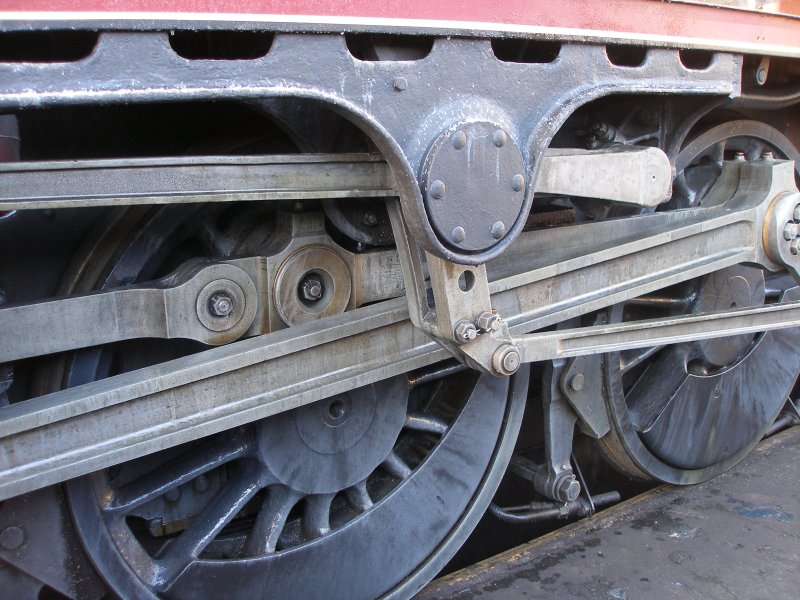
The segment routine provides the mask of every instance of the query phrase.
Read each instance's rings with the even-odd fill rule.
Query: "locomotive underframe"
[[[340,314],[282,329],[274,326],[270,268],[306,244],[334,248],[321,227],[294,223],[295,243],[271,255],[190,265],[158,284],[0,308],[0,319],[14,319],[14,328],[3,332],[5,342],[17,338],[37,323],[43,333],[0,351],[3,362],[135,337],[192,338],[220,347],[0,408],[0,498],[5,499],[255,421],[435,363],[454,355],[469,365],[497,375],[510,375],[524,362],[548,360],[800,325],[800,301],[640,322],[532,333],[699,276],[744,263],[797,275],[800,259],[784,229],[800,220],[794,162],[766,157],[756,162],[730,161],[701,207],[523,232],[554,136],[578,108],[603,97],[619,94],[681,96],[661,118],[670,122],[658,143],[672,163],[693,125],[713,107],[742,94],[743,56],[714,51],[703,68],[687,67],[679,49],[650,48],[639,66],[613,64],[603,44],[562,43],[556,60],[542,64],[498,60],[488,39],[435,37],[429,53],[416,61],[355,59],[344,35],[275,33],[266,56],[247,60],[188,60],[175,53],[166,31],[103,31],[90,57],[69,64],[0,64],[0,109],[9,112],[61,106],[193,101],[258,100],[265,111],[307,144],[303,152],[328,151],[292,116],[292,99],[317,102],[340,114],[366,134],[381,155],[295,154],[266,165],[276,179],[258,189],[245,177],[235,185],[197,187],[188,170],[238,162],[217,156],[198,167],[173,158],[161,164],[188,169],[157,194],[95,193],[109,174],[108,163],[79,162],[79,168],[90,174],[84,191],[62,196],[22,198],[30,187],[23,175],[49,166],[0,167],[1,209],[18,210],[116,204],[296,200],[311,198],[372,198],[387,205],[397,249],[362,254],[334,250],[348,266],[360,295]],[[489,248],[469,249],[443,234],[430,213],[432,149],[442,137],[473,123],[487,124],[518,145],[524,194],[514,220],[502,228]],[[211,333],[193,320],[199,292],[222,279],[238,283],[249,311],[244,324]],[[469,226],[487,229],[496,225],[490,196],[480,189],[465,215]],[[119,316],[112,334],[90,317],[98,311]],[[458,339],[466,322],[476,333]],[[575,410],[591,429],[591,413]],[[72,325],[53,336],[61,320]]]

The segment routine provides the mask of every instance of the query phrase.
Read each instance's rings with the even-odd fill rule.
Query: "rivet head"
[[[506,233],[506,228],[505,224],[501,221],[496,221],[492,226],[490,231],[493,238],[498,240],[504,237]]]
[[[7,550],[14,550],[20,547],[25,541],[25,534],[22,528],[18,526],[8,526],[0,532],[0,545]]]
[[[495,146],[499,148],[503,147],[507,142],[508,137],[505,131],[499,129],[494,132],[493,139]]]
[[[429,187],[429,192],[432,198],[437,199],[442,199],[445,195],[446,191],[446,187],[443,181],[437,179],[432,182]]]
[[[585,382],[585,376],[581,373],[577,373],[571,378],[570,383],[570,388],[574,391],[580,391],[583,389]]]
[[[393,88],[397,91],[404,91],[408,86],[407,80],[403,77],[396,77],[393,82]]]
[[[467,138],[466,134],[462,131],[458,131],[453,134],[452,139],[453,147],[458,150],[459,150],[465,147],[467,142]]]
[[[164,495],[165,499],[169,502],[173,503],[177,502],[180,498],[181,492],[180,488],[176,487],[167,491]]]
[[[456,226],[451,233],[451,240],[456,243],[460,243],[464,241],[465,237],[466,237],[465,230],[462,226]]]
[[[511,180],[511,185],[513,190],[518,192],[523,190],[525,186],[525,180],[522,174],[515,174]]]

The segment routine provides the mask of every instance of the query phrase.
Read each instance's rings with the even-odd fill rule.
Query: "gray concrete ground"
[[[601,513],[431,583],[417,595],[417,600],[585,599],[632,600],[646,599],[761,600],[800,599],[800,426],[766,440],[735,468],[712,481],[688,488],[662,486]]]

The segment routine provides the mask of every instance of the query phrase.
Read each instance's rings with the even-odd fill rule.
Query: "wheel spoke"
[[[149,472],[115,491],[106,508],[111,513],[128,513],[133,509],[213,469],[233,460],[243,457],[249,450],[250,443],[247,437],[237,432],[224,442],[217,438],[202,448],[179,456],[154,470]]]
[[[330,531],[330,514],[331,502],[336,494],[317,494],[306,497],[305,502],[304,525],[304,532],[307,539],[313,539],[319,537]]]
[[[254,468],[244,468],[230,479],[201,512],[193,518],[187,529],[182,532],[178,538],[168,545],[158,561],[162,569],[162,582],[169,583],[174,580],[192,560],[199,556],[201,552],[263,486]]]
[[[448,427],[447,423],[443,420],[432,415],[413,413],[408,413],[404,425],[405,428],[426,433],[443,434],[447,431]]]
[[[269,488],[266,497],[258,514],[253,528],[249,534],[245,546],[245,556],[263,556],[275,552],[279,538],[291,510],[301,497],[301,495],[282,485],[276,485]]]
[[[363,480],[344,491],[350,504],[357,510],[364,512],[373,506],[373,502],[367,489],[366,480]]]
[[[664,348],[666,346],[660,345],[646,348],[624,351],[620,353],[620,371],[622,375],[625,375],[626,373],[654,355]]]
[[[647,428],[667,406],[688,376],[687,367],[692,350],[688,344],[671,347],[669,351],[661,354],[644,372],[631,389],[626,398],[631,420],[636,430],[641,431]]]
[[[382,467],[391,475],[400,479],[406,479],[412,472],[412,470],[393,450],[381,464]]]

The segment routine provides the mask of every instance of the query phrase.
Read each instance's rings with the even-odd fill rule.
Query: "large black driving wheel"
[[[714,477],[739,462],[762,437],[784,405],[800,370],[800,329],[791,329],[613,353],[603,356],[604,389],[613,429],[599,444],[611,461],[628,474],[679,484],[696,483]],[[800,298],[800,291],[786,273],[771,274],[757,267],[737,265],[611,308],[607,318],[615,322],[691,313],[712,312]],[[754,121],[734,121],[716,126],[689,140],[676,159],[677,172],[670,209],[699,206],[721,172],[723,160],[760,160],[768,151],[776,158],[800,158],[788,139],[770,127]]]
[[[68,497],[78,534],[95,568],[113,592],[123,598],[341,598],[410,597],[445,565],[480,519],[500,481],[516,439],[527,391],[527,369],[510,380],[438,366],[358,388],[295,410],[98,472],[67,484]],[[194,256],[218,257],[259,252],[256,241],[269,239],[269,215],[253,207],[243,218],[212,208],[172,207],[154,210],[133,210],[113,215],[88,249],[63,291],[95,289],[150,279]],[[197,343],[137,341],[78,352],[54,377],[60,386],[71,386],[202,349]],[[246,244],[235,238],[236,221],[265,224],[263,235],[249,228]]]

